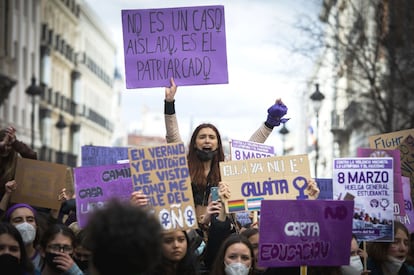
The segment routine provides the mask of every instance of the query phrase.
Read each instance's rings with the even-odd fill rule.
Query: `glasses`
[[[53,252],[57,252],[72,253],[73,251],[73,247],[69,245],[52,244],[47,246],[50,251]]]

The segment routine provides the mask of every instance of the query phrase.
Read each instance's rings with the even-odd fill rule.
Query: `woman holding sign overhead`
[[[204,123],[195,128],[191,138],[187,158],[192,185],[193,195],[198,219],[199,223],[206,211],[211,188],[213,186],[217,186],[221,179],[220,175],[219,162],[224,161],[224,152],[219,131],[215,126],[209,123]],[[175,95],[177,91],[177,87],[172,77],[170,81],[171,86],[165,88],[165,104],[164,108],[166,131],[166,138],[168,143],[178,142],[182,142],[178,127],[175,111]],[[267,119],[251,137],[250,141],[263,143],[271,133],[274,127],[289,120],[283,117],[287,112],[287,108],[279,98],[275,104],[268,109],[268,114]]]

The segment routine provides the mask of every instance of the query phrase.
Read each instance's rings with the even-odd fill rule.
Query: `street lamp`
[[[67,125],[62,114],[60,114],[59,117],[59,119],[55,125],[55,126],[59,131],[60,140],[59,141],[59,146],[58,159],[58,163],[63,163],[62,152],[62,145],[63,135],[63,131],[67,126]]]
[[[317,178],[317,170],[319,154],[318,136],[319,126],[319,112],[323,101],[325,97],[319,90],[319,84],[315,84],[315,91],[311,94],[310,99],[312,100],[315,113],[316,117],[316,121],[315,138],[316,138],[315,145],[315,157],[314,170],[315,178]]]
[[[35,98],[37,95],[41,95],[42,91],[42,89],[38,86],[36,86],[36,79],[33,75],[31,79],[31,84],[26,90],[26,94],[30,95],[32,98],[32,104],[31,123],[31,146],[33,150],[34,148],[34,140],[35,140],[34,136],[35,128],[34,130],[35,112]]]
[[[285,123],[286,122],[282,122],[283,126],[279,131],[279,132],[282,136],[283,155],[287,154],[286,153],[285,144],[285,137],[289,132],[290,131],[286,128]]]

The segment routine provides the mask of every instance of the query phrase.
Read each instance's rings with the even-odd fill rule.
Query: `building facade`
[[[8,41],[1,41],[2,45],[7,45],[6,51],[1,52],[0,74],[16,82],[9,95],[0,106],[0,111],[3,115],[0,119],[0,126],[14,125],[17,129],[18,138],[28,144],[32,144],[41,160],[63,163],[73,167],[80,165],[80,146],[88,145],[111,146],[114,140],[115,124],[120,124],[120,95],[121,89],[119,83],[122,79],[116,71],[116,45],[104,25],[84,0],[50,0],[30,1],[18,0],[14,1],[2,0],[0,9],[6,15],[1,27],[2,37]],[[34,81],[32,90],[28,89],[32,77]],[[32,107],[34,111],[33,123],[30,123]],[[16,20],[23,17],[26,20]]]
[[[320,18],[324,25],[325,34],[323,43],[325,47],[320,63],[315,68],[315,73],[311,78],[309,83],[319,82],[321,90],[325,96],[319,115],[319,125],[318,140],[320,157],[317,164],[318,177],[332,177],[332,159],[339,157],[356,157],[357,147],[368,147],[368,137],[373,135],[414,128],[414,100],[412,96],[414,89],[412,78],[413,72],[414,41],[412,37],[414,9],[414,4],[410,1],[388,1],[324,0]],[[313,114],[310,106],[308,114]],[[311,153],[315,150],[311,147]]]

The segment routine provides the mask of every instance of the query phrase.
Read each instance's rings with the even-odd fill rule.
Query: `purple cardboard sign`
[[[198,6],[174,8],[126,10],[122,10],[122,18],[126,80],[126,89],[139,88],[162,87],[171,86],[169,81],[172,76],[178,86],[192,85],[221,84],[228,83],[224,6]]]
[[[262,200],[261,209],[259,243],[259,266],[268,267],[276,267],[299,266],[307,265],[314,266],[337,266],[349,264],[349,256],[352,234],[352,218],[354,205],[353,201],[313,200]]]
[[[113,198],[117,198],[122,201],[128,201],[133,190],[130,167],[129,163],[125,163],[123,164],[117,164],[102,166],[80,167],[74,169],[75,188],[76,200],[76,208],[78,224],[82,229],[87,223],[88,217],[96,208],[100,208],[104,206],[106,202]]]
[[[115,164],[119,161],[126,160],[128,159],[128,147],[116,147],[94,146],[89,145],[81,147],[81,152],[82,166],[93,166],[106,165]]]
[[[414,232],[414,211],[413,204],[411,196],[411,193],[410,178],[402,176],[401,179],[403,186],[404,201],[405,209],[405,215],[394,215],[395,219],[399,221],[405,225],[411,234],[412,233]]]

